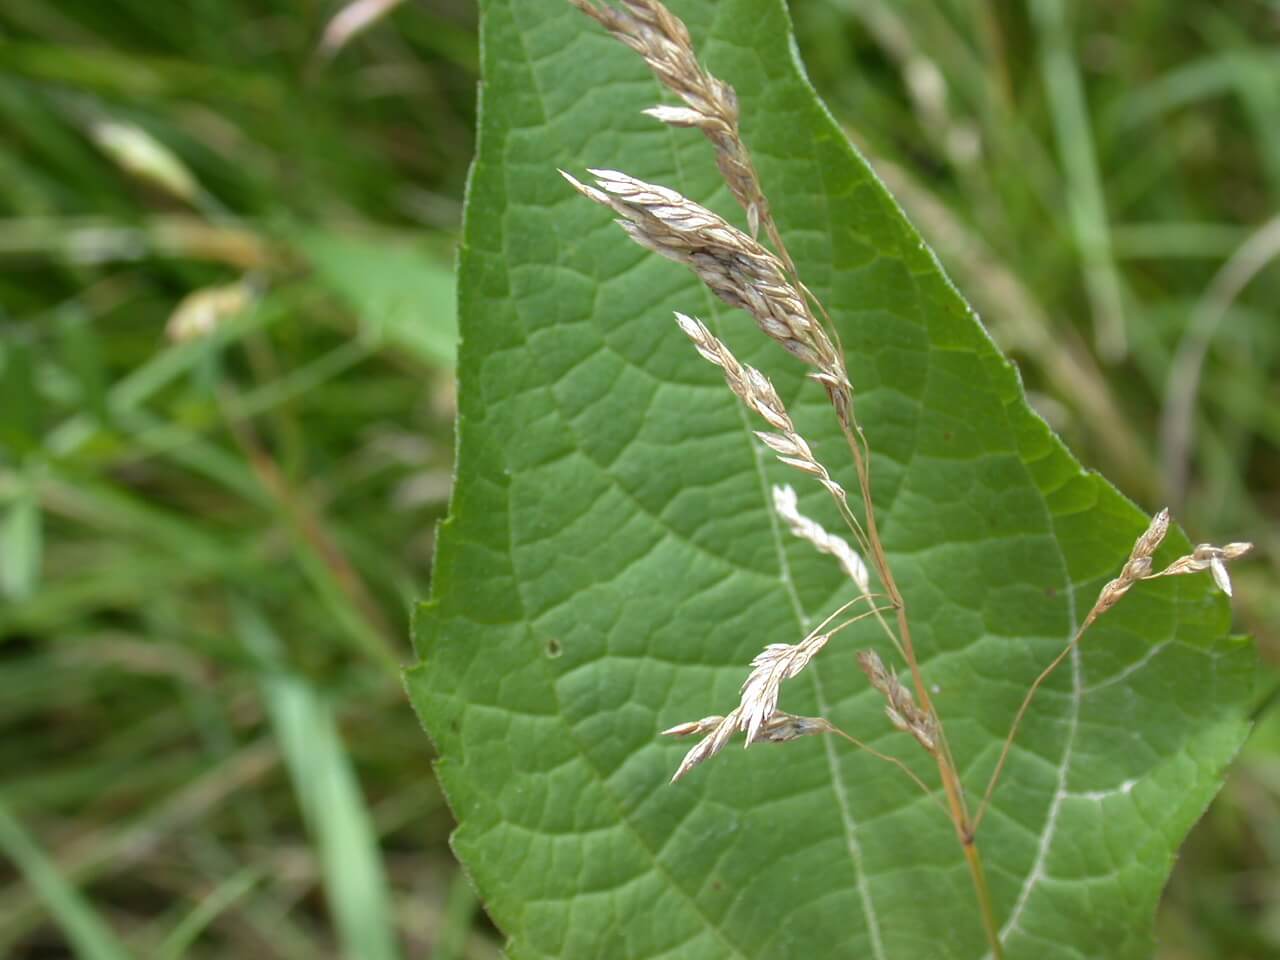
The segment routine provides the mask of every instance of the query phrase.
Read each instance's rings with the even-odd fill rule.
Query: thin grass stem
[[[833,725],[830,731],[840,736],[856,747],[879,759],[892,764],[905,774],[938,808],[947,819],[951,819],[949,810],[934,790],[930,787],[900,759],[884,753]]]
[[[1011,750],[1022,721],[1038,689],[1061,664],[1076,646],[1084,631],[1083,627],[1060,652],[1055,658],[1036,678],[1028,689],[1014,718],[1010,730],[1003,743],[1001,752],[972,823],[971,830],[976,833],[989,808],[991,800]]]

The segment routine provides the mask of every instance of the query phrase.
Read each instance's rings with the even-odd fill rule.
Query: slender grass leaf
[[[39,583],[42,561],[42,519],[34,483],[25,483],[8,506],[0,523],[0,594],[11,600],[24,600],[34,593]]]
[[[252,891],[263,880],[263,871],[256,867],[246,867],[233,874],[216,887],[195,906],[173,929],[156,950],[157,960],[175,960],[183,956],[204,930],[219,916]]]
[[[306,821],[315,840],[325,880],[325,891],[341,944],[348,955],[373,960],[393,960],[399,956],[387,883],[373,826],[330,706],[304,679],[276,668],[264,674],[262,685],[268,711]],[[279,642],[263,617],[243,604],[236,609],[237,628],[247,648],[269,665],[279,656]]]
[[[112,930],[70,881],[66,879],[40,848],[36,841],[10,811],[4,802],[0,799],[0,851],[15,864],[46,906],[65,934],[76,955],[84,960],[129,960],[131,955]]]
[[[432,599],[419,610],[410,694],[439,751],[438,773],[460,823],[453,843],[516,958],[982,958],[988,951],[951,823],[894,768],[827,738],[724,752],[675,787],[666,783],[688,745],[661,741],[658,730],[733,707],[750,658],[768,643],[792,642],[851,592],[833,563],[783,536],[769,509],[769,484],[798,481],[761,451],[744,413],[671,322],[673,309],[702,315],[744,361],[766,369],[818,456],[854,486],[821,390],[745,316],[716,303],[679,267],[634,247],[599,210],[564,187],[554,168],[612,167],[674,188],[738,220],[703,137],[661,127],[639,111],[667,99],[637,58],[560,0],[487,0],[482,6],[484,80],[479,151],[470,182],[459,284],[461,322],[458,485],[440,537]],[[1026,405],[1016,370],[1001,357],[928,248],[807,87],[780,0],[677,2],[710,71],[734,84],[764,187],[800,271],[838,325],[871,448],[877,512],[930,684],[968,791],[981,793],[1024,690],[1065,643],[1146,524],[1144,514],[1076,461]],[[1102,620],[1036,699],[980,837],[1007,957],[1052,960],[1149,957],[1152,913],[1179,843],[1209,801],[1243,736],[1254,656],[1247,643],[1228,639],[1228,606],[1203,577],[1141,584]],[[783,690],[782,708],[827,717],[936,782],[936,769],[890,726],[852,661],[854,648],[885,643],[874,627],[846,632]],[[834,528],[837,518],[821,490],[802,489],[802,510]],[[1156,563],[1188,546],[1175,532]]]

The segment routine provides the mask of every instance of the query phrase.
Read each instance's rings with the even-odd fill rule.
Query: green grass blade
[[[276,665],[279,643],[266,620],[253,609],[239,604],[234,612],[237,630],[246,647],[268,667],[261,681],[262,691],[302,812],[318,849],[326,895],[340,941],[348,955],[363,960],[396,960],[400,955],[396,940],[389,891],[373,826],[329,703],[300,677],[282,670]]]
[[[246,867],[224,880],[202,900],[173,929],[156,950],[156,960],[179,960],[205,929],[214,919],[252,891],[264,877],[264,871],[258,867]]]
[[[1031,7],[1042,48],[1041,67],[1066,180],[1068,215],[1085,274],[1085,279],[1093,311],[1097,348],[1104,358],[1118,360],[1128,351],[1121,278],[1112,254],[1108,217],[1082,82],[1072,52],[1064,0],[1036,0]]]
[[[33,484],[28,482],[22,485],[8,507],[0,526],[0,594],[10,600],[21,600],[33,595],[39,583],[42,551],[42,528],[40,508]]]
[[[67,937],[77,956],[86,960],[130,960],[131,955],[112,930],[74,886],[66,880],[0,798],[0,848],[17,867],[44,903]]]

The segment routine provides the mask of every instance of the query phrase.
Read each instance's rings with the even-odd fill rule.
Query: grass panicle
[[[702,321],[677,312],[677,323],[702,357],[721,369],[731,391],[773,429],[756,435],[784,463],[814,477],[833,497],[860,550],[868,556],[889,601],[884,609],[873,605],[869,564],[849,544],[798,512],[796,493],[789,487],[774,487],[774,509],[793,534],[837,560],[860,593],[797,644],[770,643],[754,658],[737,706],[728,714],[682,724],[663,732],[675,736],[702,736],[677,767],[673,782],[721,751],[736,732],[744,733],[747,747],[757,740],[785,741],[810,733],[835,733],[867,749],[824,718],[797,718],[778,709],[782,682],[798,675],[843,627],[873,615],[910,672],[909,685],[872,650],[860,650],[856,660],[872,687],[884,697],[888,720],[936,760],[946,810],[964,851],[992,957],[1001,958],[1003,949],[976,837],[1022,720],[1038,688],[1080,640],[1086,630],[1141,580],[1208,570],[1224,593],[1232,593],[1226,564],[1250,550],[1248,543],[1203,544],[1155,574],[1152,559],[1170,525],[1168,510],[1159,511],[1136,542],[1118,576],[1105,585],[1076,635],[1030,686],[1012,724],[976,815],[970,813],[966,792],[940,718],[932,705],[911,638],[906,600],[899,591],[877,527],[871,489],[869,449],[854,412],[853,390],[840,352],[813,310],[828,314],[803,285],[769,211],[760,180],[738,131],[738,101],[730,87],[700,65],[685,25],[656,0],[623,0],[620,9],[588,0],[570,0],[644,58],[661,82],[684,101],[685,107],[654,107],[644,112],[673,126],[701,128],[715,147],[717,161],[732,194],[747,211],[749,234],[670,187],[647,183],[615,170],[592,169],[593,186],[561,172],[579,193],[617,213],[619,226],[638,244],[688,268],[721,300],[752,315],[760,330],[813,369],[809,375],[825,387],[853,460],[864,520],[851,511],[846,493],[795,427],[767,375],[738,361]],[[858,600],[866,600],[870,609],[831,628],[830,623]],[[762,225],[773,246],[772,252],[756,239]],[[935,792],[908,770],[908,774],[929,794]],[[883,617],[892,612],[896,629]]]
[[[733,87],[709,74],[701,65],[693,49],[690,35],[683,22],[660,4],[636,0],[624,0],[620,8],[583,0],[571,0],[575,6],[596,20],[644,59],[662,84],[684,101],[686,107],[656,106],[643,112],[670,126],[699,128],[714,146],[717,164],[730,190],[746,213],[752,237],[756,236],[761,222],[770,223],[767,203],[748,152],[739,132],[738,100]]]

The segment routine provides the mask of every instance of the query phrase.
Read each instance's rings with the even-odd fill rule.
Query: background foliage
[[[450,251],[469,152],[476,56],[473,12],[462,4],[408,2],[327,62],[315,50],[333,5],[290,0],[164,4],[9,0],[0,11],[0,590],[0,771],[0,952],[21,956],[288,956],[497,955],[497,944],[444,847],[450,822],[428,773],[428,749],[403,698],[394,667],[408,657],[406,612],[429,578],[431,531],[447,496],[450,438]],[[1258,540],[1260,558],[1237,571],[1240,619],[1272,662],[1277,654],[1275,477],[1280,436],[1273,214],[1280,194],[1276,5],[1143,2],[1078,10],[1055,0],[981,8],[955,3],[826,0],[798,5],[797,25],[811,76],[1020,367],[1039,405],[1079,454],[1147,508],[1172,500],[1193,537]],[[1280,949],[1280,917],[1269,899],[1280,845],[1280,781],[1269,680],[1259,694],[1261,723],[1222,796],[1190,841],[1160,915],[1166,957],[1253,957]],[[104,120],[141,128],[180,157],[197,186],[177,197],[102,146]],[[245,280],[252,306],[207,339],[171,346],[163,327],[188,295]],[[1161,440],[1160,418],[1188,392],[1187,360],[1204,344],[1188,452]]]

